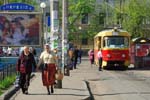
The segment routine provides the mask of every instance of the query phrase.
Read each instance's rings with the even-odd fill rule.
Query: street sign
[[[59,25],[59,20],[58,19],[54,19],[54,27],[58,27]]]
[[[30,5],[23,3],[11,3],[7,4],[0,6],[0,10],[26,10],[33,11],[34,9],[34,7]]]
[[[51,26],[51,19],[49,15],[48,17],[47,21],[48,19],[47,23],[48,27]]]

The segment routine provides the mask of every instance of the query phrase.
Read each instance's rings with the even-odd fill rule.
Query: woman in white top
[[[40,62],[41,60],[44,64],[42,68],[42,78],[43,86],[46,86],[47,88],[48,94],[50,94],[49,86],[51,86],[51,93],[55,92],[54,91],[55,76],[56,70],[56,62],[55,55],[50,49],[49,45],[47,44],[45,45],[44,46],[44,51],[41,53],[40,58]]]
[[[99,62],[99,71],[101,71],[102,67],[102,52],[100,48],[99,49],[99,50],[97,54],[97,55]]]

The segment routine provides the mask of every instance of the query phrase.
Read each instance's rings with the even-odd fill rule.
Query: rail
[[[1,81],[5,79],[5,78],[13,75],[14,74],[16,74],[16,66],[17,58],[19,57],[0,57],[0,79]]]

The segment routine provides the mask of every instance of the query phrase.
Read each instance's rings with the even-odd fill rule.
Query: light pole
[[[59,13],[58,9],[59,11],[59,0],[50,0],[50,5],[51,19],[51,30],[50,39],[51,49],[57,48],[58,50],[58,57],[59,55],[58,60],[58,69],[61,69],[61,64],[62,66],[61,61],[61,42],[60,35],[62,34],[59,34],[59,16],[58,11]],[[62,88],[62,80],[58,80],[57,83],[57,88]]]
[[[41,2],[40,6],[42,9],[42,29],[43,35],[46,41],[45,41],[47,44],[47,38],[46,40],[47,36],[47,32],[45,37],[45,35],[44,32],[45,34],[45,15],[44,10],[46,7],[46,3],[45,2]],[[43,40],[43,45],[44,43],[44,38]]]
[[[78,42],[80,46],[81,44],[80,34],[82,33],[82,27],[80,26],[77,28],[79,29],[78,36]]]

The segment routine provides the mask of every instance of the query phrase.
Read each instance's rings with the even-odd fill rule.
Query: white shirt
[[[98,58],[102,58],[102,52],[100,51],[98,51],[97,56]]]
[[[7,51],[8,54],[12,54],[12,48],[8,48]]]
[[[51,64],[49,63],[55,64],[56,63],[55,59],[55,55],[52,53],[46,52],[48,51],[43,51],[40,56],[40,59],[45,63]]]

